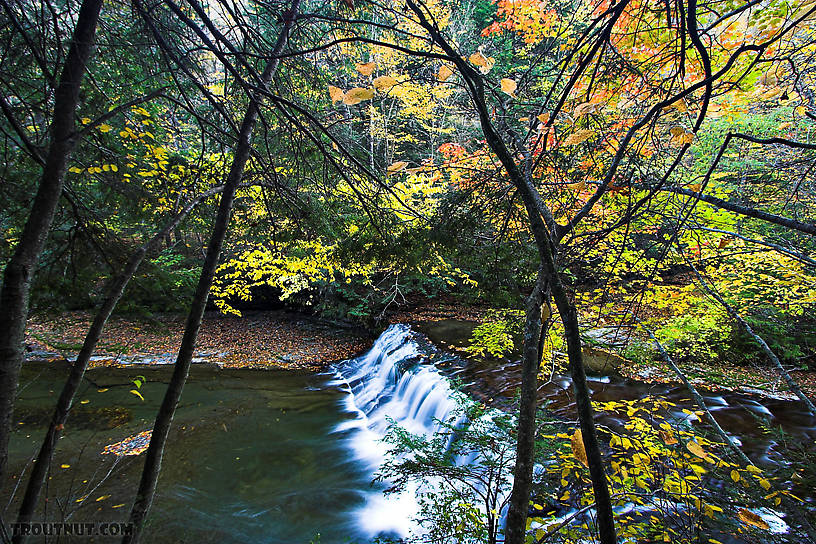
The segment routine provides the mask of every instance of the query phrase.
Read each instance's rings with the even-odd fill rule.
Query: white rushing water
[[[337,365],[337,380],[348,387],[349,393],[345,401],[345,409],[354,416],[349,421],[339,425],[336,431],[347,435],[347,443],[358,459],[369,465],[373,474],[385,460],[387,445],[381,441],[386,434],[391,421],[412,433],[430,436],[439,428],[437,421],[446,421],[457,406],[449,380],[431,365],[414,364],[422,359],[417,343],[412,340],[410,328],[405,325],[391,325],[376,341],[369,352],[362,356]],[[409,488],[403,492],[386,496],[381,493],[371,493],[358,515],[361,529],[373,537],[380,534],[393,534],[405,536],[418,529],[412,519],[417,511],[416,488]]]

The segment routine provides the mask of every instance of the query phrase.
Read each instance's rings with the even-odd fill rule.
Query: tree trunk
[[[131,256],[121,273],[109,281],[105,289],[106,295],[85,337],[82,348],[72,366],[57,403],[47,432],[33,465],[18,516],[18,522],[27,522],[31,520],[36,508],[41,489],[44,484],[56,445],[71,408],[74,397],[81,383],[88,364],[108,320],[125,289],[146,255],[154,251],[160,246],[163,239],[203,200],[221,191],[221,187],[207,191],[198,196],[183,209],[165,228],[144,244]],[[14,537],[13,544],[20,544],[26,541],[26,536],[19,534]]]
[[[232,163],[227,177],[196,290],[194,295],[173,373],[154,425],[139,486],[129,520],[133,525],[133,532],[122,539],[123,544],[138,543],[155,494],[164,448],[175,411],[188,375],[198,333],[224,240],[227,232],[235,193],[251,153],[251,139],[254,127],[259,114],[259,107],[263,97],[260,92],[252,96],[241,125]],[[299,8],[300,0],[293,0],[291,10],[284,14],[284,23],[262,76],[262,83],[265,88],[271,80],[279,64],[279,56],[285,46],[290,28]]]
[[[535,449],[538,372],[541,359],[540,350],[542,323],[541,309],[545,294],[546,284],[543,274],[539,274],[533,292],[529,295],[527,302],[522,364],[522,372],[517,429],[516,461],[513,472],[514,480],[509,503],[505,534],[505,542],[525,542],[526,522],[531,492]]]
[[[556,273],[551,280],[553,297],[563,323],[568,350],[569,366],[575,394],[575,401],[595,497],[597,527],[599,539],[602,544],[613,544],[617,542],[611,501],[601,453],[597,435],[583,361],[583,355],[576,308],[574,302],[568,294]]]
[[[81,84],[85,74],[87,62],[92,53],[96,29],[103,0],[83,0],[55,95],[53,117],[50,128],[50,144],[36,196],[21,237],[14,254],[5,269],[0,297],[0,366],[0,486],[6,468],[14,402],[23,354],[24,333],[28,312],[30,284],[57,208],[62,191],[66,167],[77,138],[74,128]]]

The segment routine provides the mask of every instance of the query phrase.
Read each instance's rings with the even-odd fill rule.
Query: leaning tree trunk
[[[31,520],[36,508],[40,493],[45,481],[55,448],[68,416],[76,393],[81,383],[89,362],[106,324],[129,282],[146,256],[156,250],[164,240],[198,204],[208,197],[221,192],[222,186],[200,194],[184,208],[158,233],[151,239],[145,243],[131,256],[121,273],[110,280],[105,290],[106,295],[85,337],[82,348],[72,366],[57,403],[47,432],[33,465],[18,516],[18,522],[27,522]],[[18,534],[14,536],[13,544],[20,544],[26,541],[26,536]]]
[[[28,312],[30,284],[60,200],[68,160],[76,143],[75,120],[81,84],[85,74],[87,63],[92,54],[96,29],[103,0],[83,0],[55,95],[53,116],[50,128],[50,144],[34,202],[15,252],[5,269],[0,297],[0,385],[0,486],[6,468],[14,402],[23,354],[24,331]]]
[[[133,525],[133,532],[123,538],[123,544],[138,543],[155,494],[164,448],[176,408],[189,372],[198,333],[203,317],[221,250],[228,228],[234,196],[251,153],[251,139],[263,97],[262,90],[250,98],[248,108],[241,125],[232,163],[227,177],[196,290],[193,299],[173,373],[154,425],[139,486],[129,520]],[[261,77],[263,87],[268,86],[279,64],[279,56],[286,43],[289,31],[299,8],[300,0],[293,0],[291,10],[284,14],[284,22],[268,63]]]

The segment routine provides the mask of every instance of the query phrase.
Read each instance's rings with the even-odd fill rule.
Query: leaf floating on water
[[[126,438],[119,442],[106,446],[102,452],[103,455],[112,454],[122,456],[129,456],[138,455],[144,452],[148,448],[152,434],[152,430],[148,430]]]
[[[660,430],[660,435],[666,445],[673,445],[678,443],[677,439],[675,438],[674,434],[669,431],[665,430]]]
[[[61,464],[59,468],[66,469],[70,468],[70,464]]]
[[[492,68],[495,63],[495,59],[491,57],[487,57],[480,52],[476,52],[469,57],[469,61],[476,66],[479,67],[480,71],[484,74],[488,73]]]
[[[96,499],[95,498],[95,502],[98,502],[103,501],[107,499],[111,496],[109,493],[108,495],[104,495],[100,496]]]
[[[562,143],[567,146],[572,145],[576,145],[581,143],[587,140],[595,135],[595,131],[587,129],[582,129],[584,130],[579,130],[569,135]]]
[[[134,389],[129,391],[131,392],[130,393],[138,397],[143,401],[145,400],[141,393],[138,390]]]

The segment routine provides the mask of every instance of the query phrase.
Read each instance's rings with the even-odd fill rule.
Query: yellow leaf
[[[500,82],[502,92],[503,92],[511,96],[515,97],[514,93],[517,88],[517,84],[514,80],[507,78],[502,78]]]
[[[105,500],[111,496],[112,495],[103,495],[94,500],[96,501],[94,502],[99,502]]]
[[[70,464],[61,464],[59,468],[66,469],[70,468]]]
[[[800,116],[804,116],[805,115],[807,110],[806,110],[805,106],[797,106],[799,107],[795,108],[795,113]]]
[[[741,478],[739,472],[736,470],[732,470],[730,474],[731,479],[735,482],[738,482]]]
[[[574,117],[579,117],[597,111],[600,105],[589,102],[584,102],[586,103],[579,104],[575,109],[573,113]]]
[[[138,397],[143,401],[145,400],[141,393],[138,391],[134,389],[129,391],[131,393]]]
[[[543,113],[539,115],[538,114],[537,118],[542,124],[546,124],[548,122],[550,118],[550,114],[548,113]]]
[[[582,129],[584,130],[579,130],[568,136],[561,144],[569,146],[579,144],[587,140],[592,137],[596,134],[594,130]]]
[[[370,100],[374,95],[374,91],[370,89],[361,88],[352,88],[345,93],[343,97],[343,103],[347,105],[354,105],[366,100]]]
[[[102,388],[97,390],[98,393],[102,393],[108,391],[108,388]]]
[[[81,120],[82,124],[85,125],[89,124],[91,121],[91,119],[86,117],[83,117]]]
[[[381,76],[373,79],[373,85],[376,89],[381,91],[390,89],[398,83],[393,77],[387,76]]]
[[[771,485],[769,481],[763,478],[760,478],[759,481],[760,484],[766,491],[770,489]]]
[[[700,458],[706,458],[707,454],[697,442],[692,440],[687,443],[686,447],[691,453]]]
[[[118,504],[111,507],[112,508],[117,509],[115,508],[120,508],[126,505],[124,504],[126,503],[120,503],[122,504]]]
[[[329,94],[333,104],[343,100],[344,96],[343,90],[335,86],[329,85],[328,88]]]
[[[452,69],[447,65],[442,65],[439,69],[437,75],[438,80],[443,82],[448,80],[454,73]]]
[[[662,112],[668,112],[674,109],[681,113],[687,113],[688,109],[685,103],[682,99],[680,99],[663,108]]]
[[[112,128],[110,125],[106,124],[103,124],[98,127],[98,128],[100,132],[106,133],[112,130]]]
[[[756,527],[765,530],[769,529],[769,525],[757,514],[748,510],[741,508],[738,512],[738,517],[741,521],[747,525]]]
[[[691,144],[693,141],[695,136],[693,132],[687,132],[683,127],[677,126],[673,126],[670,130],[671,138],[670,145],[677,146],[681,146],[687,144]]]
[[[81,401],[80,404],[88,404],[90,401],[87,399],[85,399]]]
[[[358,72],[365,76],[369,76],[373,73],[376,68],[376,62],[368,62],[366,63],[356,63],[355,66]]]
[[[404,161],[397,161],[387,167],[387,173],[392,174],[396,173],[402,170],[406,167],[408,163]]]
[[[588,466],[588,462],[586,452],[584,446],[581,430],[577,428],[575,432],[570,438],[571,446],[573,454],[578,461],[585,466]]]
[[[82,169],[75,167],[71,167],[68,171],[72,173],[81,173],[82,171]]]

